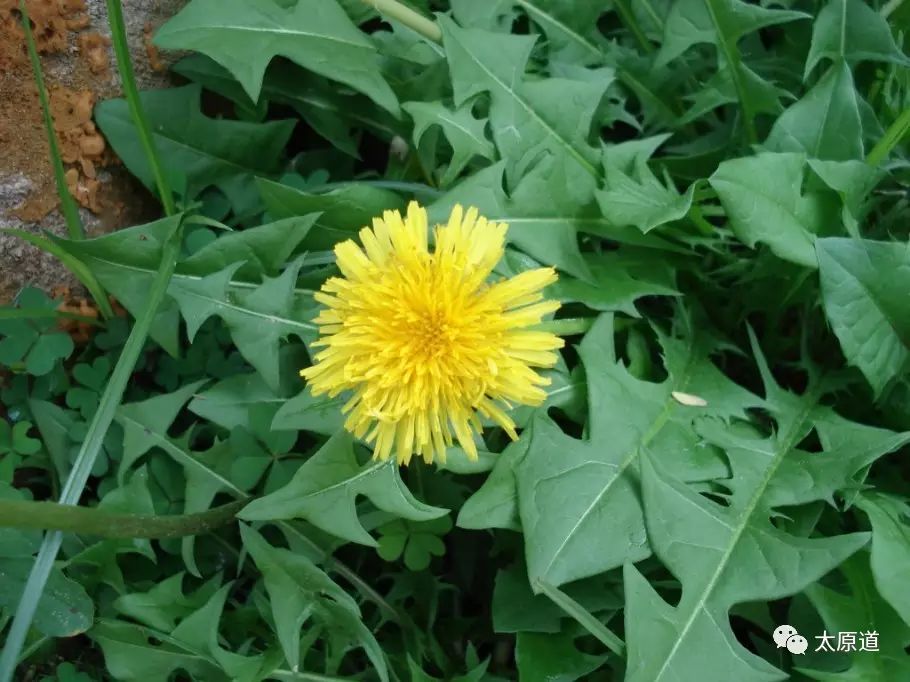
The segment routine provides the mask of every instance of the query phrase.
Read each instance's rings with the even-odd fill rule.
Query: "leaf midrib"
[[[619,481],[625,471],[639,456],[642,450],[660,431],[666,423],[676,404],[671,392],[686,388],[691,378],[691,371],[695,358],[695,351],[694,337],[690,337],[688,345],[686,365],[683,370],[681,379],[678,383],[674,382],[672,389],[668,393],[661,411],[651,424],[639,443],[620,463],[613,478],[609,481],[586,509],[566,535],[564,539],[554,552],[546,567],[542,572],[541,576],[547,576],[557,559],[578,530],[581,525],[588,517],[610,489]]]
[[[690,631],[699,613],[705,609],[705,605],[721,577],[742,535],[748,526],[754,513],[770,482],[786,455],[797,443],[801,434],[801,428],[809,414],[815,407],[817,397],[813,392],[803,411],[793,423],[792,427],[775,454],[774,459],[766,471],[759,485],[740,515],[731,540],[721,557],[713,574],[693,607],[664,662],[654,678],[655,682],[659,682]]]
[[[322,40],[337,43],[362,50],[373,52],[374,48],[372,46],[347,40],[327,34],[314,33],[307,31],[286,29],[279,26],[269,27],[256,27],[228,24],[218,24],[205,27],[196,26],[183,29],[176,29],[168,31],[164,37],[165,39],[184,34],[192,36],[194,42],[198,42],[199,34],[205,32],[218,33],[223,31],[227,32],[234,31],[244,33],[269,33]]]
[[[535,109],[528,104],[516,91],[505,83],[474,55],[475,54],[462,43],[460,43],[463,50],[468,54],[470,58],[487,76],[493,82],[512,97],[521,107],[550,137],[559,142],[579,165],[595,179],[600,178],[597,170],[575,147],[572,143],[565,139],[544,120],[540,116]]]

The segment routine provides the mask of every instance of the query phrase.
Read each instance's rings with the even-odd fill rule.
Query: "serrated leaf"
[[[842,58],[853,64],[863,61],[882,61],[908,66],[910,62],[897,46],[886,18],[880,13],[861,0],[830,0],[819,13],[814,23],[809,53],[806,61],[804,79],[823,58],[835,61]]]
[[[252,432],[254,430],[251,412],[256,408],[268,407],[276,411],[288,401],[280,397],[269,387],[259,373],[235,375],[219,382],[204,391],[197,393],[187,407],[192,412],[230,431],[238,427],[243,427]]]
[[[263,310],[275,310],[276,302],[293,310],[285,315],[263,313],[244,307],[244,301],[253,305],[263,294],[288,285],[290,267],[284,274],[264,285],[255,280],[266,274],[259,267],[268,268],[275,262],[275,248],[280,255],[288,249],[287,244],[279,247],[275,236],[283,229],[289,242],[303,238],[312,223],[312,215],[288,223],[279,222],[226,235],[197,252],[187,265],[179,263],[169,285],[169,294],[181,296],[189,314],[198,322],[205,313],[227,315],[242,335],[266,318],[274,320],[272,332],[296,330],[303,334],[314,331],[296,310],[310,301],[311,291],[297,288],[292,281],[289,290],[279,292],[282,300],[269,302]],[[109,292],[131,313],[138,316],[147,301],[150,285],[161,257],[161,248],[175,218],[166,218],[149,224],[126,229],[94,239],[79,241],[57,240],[62,247],[85,263]],[[180,307],[175,299],[169,297],[161,305],[150,330],[150,336],[173,356],[177,357]],[[221,270],[222,281],[204,280],[211,273],[206,270],[234,257],[250,259],[245,262],[237,260],[230,267],[237,269],[234,278],[225,281]],[[271,382],[277,381],[277,367],[265,365],[275,362],[275,354],[270,354],[259,363],[272,376],[265,376]],[[254,280],[244,279],[238,274],[244,271],[257,276]],[[219,299],[214,284],[223,285]],[[229,303],[232,298],[240,305]]]
[[[528,572],[532,585],[541,580],[556,586],[647,557],[650,553],[635,474],[642,451],[648,451],[688,480],[705,480],[721,475],[725,468],[713,450],[697,446],[701,440],[692,427],[694,418],[708,414],[723,416],[742,415],[747,406],[760,404],[760,400],[722,375],[710,361],[711,339],[688,326],[684,337],[661,336],[669,378],[660,384],[635,379],[614,356],[612,317],[603,314],[585,337],[579,350],[587,377],[589,414],[588,437],[580,440],[566,435],[550,417],[539,413],[532,425],[527,453],[515,469]],[[672,391],[690,392],[706,398],[707,407],[685,407],[672,398]]]
[[[475,119],[472,113],[472,103],[466,102],[454,110],[450,110],[440,102],[411,102],[403,104],[403,109],[411,115],[414,120],[413,138],[415,146],[419,146],[427,130],[433,126],[439,126],[452,148],[453,153],[445,172],[440,181],[440,185],[447,186],[457,177],[473,157],[477,156],[492,161],[494,154],[493,144],[485,137],[486,119]]]
[[[494,140],[503,158],[507,160],[507,175],[513,183],[527,172],[546,154],[552,155],[558,174],[571,179],[563,188],[573,200],[583,203],[590,198],[597,175],[596,152],[587,141],[593,115],[605,91],[607,83],[557,78],[531,81],[524,78],[525,66],[535,39],[527,36],[508,35],[475,29],[462,29],[449,19],[441,17],[439,21],[451,73],[455,103],[459,106],[481,93],[488,92],[491,98],[490,123]]]
[[[345,419],[342,408],[347,400],[339,395],[332,399],[325,395],[314,397],[307,387],[296,396],[284,402],[275,414],[271,427],[275,429],[287,429],[302,430],[327,436],[331,436],[342,429]]]
[[[738,644],[729,624],[728,610],[738,603],[779,599],[798,592],[820,578],[869,541],[866,533],[810,538],[793,535],[769,522],[775,507],[802,504],[827,497],[827,490],[809,485],[799,490],[783,468],[811,426],[817,393],[797,397],[775,385],[756,346],[760,369],[766,384],[767,406],[777,421],[777,430],[768,438],[712,420],[700,423],[699,432],[706,442],[723,448],[731,467],[730,477],[722,482],[727,490],[723,504],[717,503],[682,482],[650,455],[641,462],[642,491],[649,541],[658,557],[682,584],[682,596],[676,608],[666,603],[630,563],[625,568],[627,604],[625,613],[629,665],[627,682],[659,682],[676,678],[678,670],[697,670],[703,680],[782,680],[786,675]]]
[[[806,14],[788,10],[774,9],[738,0],[674,0],[666,19],[662,46],[656,60],[657,65],[665,65],[697,44],[712,44],[723,50],[725,44],[734,44],[744,36],[765,27],[810,17]]]
[[[400,517],[417,521],[438,518],[449,511],[420,503],[410,492],[399,477],[397,466],[393,461],[371,462],[361,467],[355,458],[352,437],[343,431],[330,438],[315,455],[301,466],[287,485],[277,491],[253,501],[239,513],[239,517],[249,521],[302,518],[328,533],[349,541],[373,546],[377,543],[366,531],[358,518],[355,503],[357,495],[366,495],[378,508]]]
[[[840,570],[846,576],[850,594],[821,584],[812,585],[807,590],[807,595],[822,617],[826,633],[834,633],[836,647],[839,643],[838,633],[853,633],[857,636],[856,651],[848,654],[851,663],[848,669],[831,672],[799,668],[800,672],[812,679],[827,682],[864,682],[868,680],[900,680],[910,675],[910,658],[904,650],[910,638],[910,630],[876,591],[866,553],[862,552],[851,557],[841,565]],[[860,651],[866,633],[874,633],[875,641],[874,650]]]
[[[910,341],[910,311],[906,297],[901,293],[910,283],[910,256],[906,244],[841,238],[827,238],[816,241],[823,303],[826,315],[849,363],[859,368],[878,395],[906,366]]]
[[[679,220],[686,216],[690,208],[694,197],[695,185],[691,184],[683,195],[678,192],[667,176],[662,183],[649,168],[644,158],[638,158],[633,173],[627,174],[621,169],[611,165],[605,166],[605,184],[603,189],[596,192],[597,199],[604,217],[613,224],[621,226],[633,225],[644,233],[664,224]]]
[[[867,493],[860,496],[855,504],[868,515],[872,528],[871,569],[875,584],[879,592],[910,628],[910,597],[906,589],[910,574],[910,509],[904,500],[875,493]]]
[[[821,80],[802,98],[786,109],[776,121],[764,145],[769,151],[786,152],[804,152],[810,158],[829,160],[862,160],[864,156],[863,133],[859,99],[850,70],[846,63],[842,61],[833,65]]]
[[[200,112],[201,87],[194,84],[178,88],[146,91],[140,97],[165,174],[171,188],[188,198],[194,197],[205,188],[212,185],[219,187],[234,203],[235,207],[244,208],[241,196],[248,202],[254,176],[270,176],[279,170],[279,160],[294,127],[294,120],[254,123],[209,118]],[[150,190],[156,189],[153,173],[124,99],[110,99],[102,102],[95,109],[96,122],[113,148],[130,171]]]
[[[349,238],[354,238],[361,228],[372,225],[372,218],[381,217],[384,210],[403,210],[406,203],[400,196],[391,191],[363,184],[354,183],[322,193],[308,192],[267,180],[259,180],[258,186],[263,202],[273,218],[284,218],[320,212],[314,227],[304,245],[314,250],[331,249],[336,243]]]
[[[370,39],[358,30],[335,0],[313,0],[286,10],[269,0],[194,0],[157,31],[153,42],[160,47],[171,49],[191,49],[206,54],[231,72],[254,102],[258,99],[266,67],[274,57],[281,55],[314,72],[350,86],[366,94],[378,104],[393,113],[397,113],[398,105],[395,95],[380,74],[377,62],[378,54]]]
[[[530,682],[547,682],[554,680],[569,682],[582,678],[600,668],[606,660],[606,656],[597,656],[581,652],[575,645],[573,631],[557,634],[546,634],[526,632],[519,632],[516,641],[516,662],[521,679]]]
[[[292,334],[305,341],[315,340],[316,328],[312,323],[300,320],[296,314],[295,289],[298,272],[304,261],[299,259],[287,267],[277,278],[264,277],[262,284],[247,292],[234,292],[232,284],[241,263],[229,266],[220,271],[195,280],[184,278],[172,281],[167,291],[176,302],[187,324],[187,332],[191,342],[203,323],[213,316],[219,316],[228,327],[239,352],[258,371],[273,390],[279,390],[280,383],[278,350],[281,342]]]
[[[355,639],[360,641],[381,679],[388,680],[387,666],[378,644],[372,634],[360,621],[360,612],[356,602],[325,573],[303,555],[294,553],[286,549],[273,547],[251,527],[241,524],[241,536],[245,547],[262,573],[266,589],[271,598],[270,603],[276,631],[287,661],[293,670],[297,670],[300,662],[300,629],[310,618],[344,628],[354,627],[349,633]],[[343,611],[349,618],[340,617]]]
[[[763,153],[753,156],[723,161],[708,181],[717,193],[730,221],[730,226],[741,241],[753,248],[757,242],[765,242],[778,257],[811,268],[817,267],[814,243],[816,237],[826,226],[826,213],[819,197],[810,192],[803,192],[802,188],[805,157],[800,154],[782,154]]]

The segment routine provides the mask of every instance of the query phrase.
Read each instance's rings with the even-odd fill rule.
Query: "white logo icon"
[[[790,652],[797,655],[804,654],[808,646],[808,642],[805,637],[801,636],[794,627],[785,624],[778,627],[774,630],[772,637],[778,648],[786,648]]]

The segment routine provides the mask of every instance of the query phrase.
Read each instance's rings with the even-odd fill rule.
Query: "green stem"
[[[910,130],[910,108],[904,110],[886,131],[882,137],[869,153],[866,159],[867,164],[873,166],[877,166],[886,159],[894,148]]]
[[[11,309],[0,309],[0,320],[17,319],[53,319],[60,318],[71,319],[91,325],[101,326],[101,324],[97,319],[60,310],[39,308],[13,308]]]
[[[746,87],[743,78],[741,68],[741,57],[735,42],[731,42],[725,34],[720,23],[719,16],[718,0],[704,0],[705,6],[712,20],[718,40],[718,48],[722,51],[731,70],[731,77],[741,106],[744,128],[748,144],[757,144],[757,134],[754,122],[754,113],[748,98]]]
[[[99,453],[104,439],[147,338],[152,323],[162,302],[174,271],[182,237],[181,216],[174,216],[173,228],[161,251],[161,263],[151,287],[146,307],[136,321],[101,397],[98,409],[89,425],[86,435],[60,497],[60,504],[77,505]],[[0,660],[0,682],[10,682],[13,678],[19,656],[62,542],[63,533],[58,530],[46,533],[20,599]]]
[[[31,23],[24,0],[20,0],[19,7],[22,17],[22,23],[26,39],[27,48],[33,72],[33,77],[36,84],[50,151],[50,155],[58,194],[61,204],[61,211],[64,216],[70,238],[76,240],[85,238],[85,232],[76,203],[69,191],[66,181],[63,163],[56,137],[40,60],[37,52],[31,27]]]
[[[383,16],[387,16],[400,22],[431,41],[438,43],[442,41],[442,35],[441,30],[435,21],[424,17],[410,8],[394,0],[361,0],[366,4],[372,6]]]
[[[0,228],[0,232],[16,236],[44,251],[54,256],[63,263],[66,267],[87,289],[104,317],[109,319],[115,316],[106,293],[88,267],[49,238],[16,228]]]
[[[163,172],[155,144],[140,99],[131,62],[120,0],[106,0],[112,40],[125,97],[142,146],[147,158],[155,180],[163,207],[166,215],[172,215],[177,211],[169,185]]]
[[[538,580],[536,584],[539,591],[543,593],[586,629],[592,635],[618,656],[625,658],[625,646],[623,641],[576,601],[557,588],[543,581]]]
[[[628,28],[642,48],[646,53],[650,54],[655,51],[653,44],[649,41],[631,9],[631,5],[625,0],[614,0],[614,6],[618,13],[622,22]]]
[[[92,508],[60,504],[55,502],[16,500],[0,500],[0,527],[9,528],[50,530],[98,536],[104,538],[137,538],[156,539],[173,538],[203,534],[233,521],[237,512],[245,506],[246,501],[236,501],[200,513],[165,516],[110,513],[99,507]]]
[[[715,228],[705,219],[700,206],[694,202],[688,211],[687,216],[700,232],[706,236],[710,236],[714,234]]]

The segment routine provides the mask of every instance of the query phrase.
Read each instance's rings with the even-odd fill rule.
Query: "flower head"
[[[553,268],[539,268],[494,283],[487,280],[503,254],[507,225],[479,217],[477,209],[455,206],[447,224],[434,227],[434,249],[429,249],[427,212],[412,201],[404,218],[396,211],[389,211],[359,232],[361,247],[351,239],[335,245],[335,256],[342,277],[330,277],[315,296],[325,307],[316,319],[320,332],[314,365],[301,371],[315,395],[351,392],[344,409],[346,430],[374,445],[374,458],[386,459],[394,452],[398,462],[406,465],[416,451],[429,463],[436,457],[444,462],[445,448],[456,440],[472,460],[478,457],[473,434],[482,430],[480,415],[498,424],[515,440],[515,425],[506,410],[514,404],[539,405],[545,399],[548,380],[531,368],[554,366],[564,341],[551,333],[529,329],[560,307],[556,301],[543,301],[542,288],[558,279]]]

